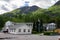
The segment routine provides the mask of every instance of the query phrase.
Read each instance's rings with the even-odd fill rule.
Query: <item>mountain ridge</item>
[[[54,4],[55,5],[60,5],[60,1],[59,1]]]
[[[27,13],[35,11],[39,9],[39,7],[34,5],[35,6],[28,7],[30,6],[26,6],[18,9],[22,10],[21,11],[20,13],[24,13],[27,14]]]
[[[0,14],[3,14],[7,12],[11,12],[12,11],[25,5],[25,1],[27,0],[21,1],[23,0],[0,0]],[[58,0],[53,1],[55,0],[45,0],[47,1],[43,0],[37,0],[39,1],[34,0],[36,1],[32,0],[34,1],[31,0],[33,2],[28,1],[31,3],[28,5],[31,6],[35,5],[39,7],[45,9],[43,8],[47,8],[51,6],[57,2],[54,2]]]
[[[10,17],[14,17],[14,15],[26,14],[27,14],[37,11],[38,9],[42,9],[40,8],[39,7],[34,5],[35,6],[27,6],[19,8],[10,12],[5,13],[2,15]]]

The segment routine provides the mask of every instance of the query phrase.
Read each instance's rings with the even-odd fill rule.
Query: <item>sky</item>
[[[0,14],[1,14],[12,11],[13,10],[14,10],[23,6],[26,6],[27,4],[25,3],[26,1],[29,2],[28,4],[30,6],[36,5],[37,6],[41,8],[42,8],[46,9],[55,4],[58,0],[0,0]]]

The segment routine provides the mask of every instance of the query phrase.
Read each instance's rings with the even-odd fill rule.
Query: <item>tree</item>
[[[4,28],[4,24],[5,24],[3,16],[0,15],[0,30],[1,30],[3,26]]]
[[[60,28],[60,5],[57,5],[53,6],[47,10],[51,11],[52,16],[51,19],[53,16],[53,20],[55,20],[56,25],[57,23],[57,28]]]
[[[56,16],[55,21],[57,25],[57,28],[60,28],[60,16],[58,17],[57,18]]]

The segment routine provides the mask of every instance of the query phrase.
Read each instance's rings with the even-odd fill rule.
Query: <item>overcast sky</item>
[[[55,4],[58,0],[0,0],[0,14],[4,14],[3,13],[11,11],[20,7],[25,6],[25,1],[28,1],[30,3],[27,5],[31,6],[35,5],[41,8],[47,8]]]

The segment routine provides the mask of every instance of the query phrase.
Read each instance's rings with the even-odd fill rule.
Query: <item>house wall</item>
[[[16,30],[18,29],[12,30],[10,30],[15,28],[10,28],[9,30],[8,28],[8,33],[12,34],[16,34]]]
[[[5,23],[5,26],[4,31],[6,31],[8,29],[8,33],[15,34],[31,34],[32,33],[33,23],[16,23],[8,21]],[[19,32],[19,29],[21,29],[21,32]],[[26,31],[27,32],[24,32],[24,28]],[[28,28],[30,31],[31,32],[28,32]],[[9,28],[7,28],[7,27],[8,27]]]
[[[54,31],[52,30],[56,29],[56,25],[47,25],[46,29],[48,30],[46,31]]]
[[[31,28],[29,33],[28,30],[29,29],[25,29],[25,32],[24,33],[24,28],[23,30],[22,28],[20,33],[18,28],[17,30],[17,33],[15,34],[31,34],[32,33],[32,29]]]
[[[9,31],[9,33],[14,34],[31,34],[32,32],[32,26],[21,25],[23,26],[15,28],[10,28]],[[21,32],[19,32],[19,29],[21,29]],[[15,31],[13,30],[12,32],[12,29],[15,29]],[[30,32],[27,31],[30,30]],[[25,33],[24,31],[25,29]]]
[[[17,34],[31,34],[32,32],[32,27],[30,26],[31,27],[25,26],[21,26],[23,27],[19,27],[17,30]],[[19,32],[19,29],[21,29],[21,32]],[[30,32],[27,31],[30,30]],[[24,31],[25,28],[25,33]]]

